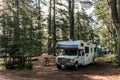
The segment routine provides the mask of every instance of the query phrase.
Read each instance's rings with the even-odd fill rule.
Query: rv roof
[[[57,43],[56,48],[62,48],[60,49],[65,48],[69,48],[78,49],[78,45],[79,46],[81,42],[79,41],[61,41]]]
[[[59,42],[58,43],[58,44],[69,45],[76,45],[80,44],[80,41],[61,41]]]

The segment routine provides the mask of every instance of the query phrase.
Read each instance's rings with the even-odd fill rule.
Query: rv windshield
[[[69,55],[73,56],[77,55],[77,50],[70,50],[68,49],[63,51],[63,55]]]

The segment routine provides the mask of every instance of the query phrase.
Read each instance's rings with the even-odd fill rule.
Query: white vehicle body
[[[78,67],[80,65],[86,65],[94,62],[94,53],[95,45],[90,43],[85,42],[81,40],[77,40],[79,41],[61,41],[57,43],[56,48],[58,49],[62,49],[62,55],[58,56],[56,59],[56,64],[58,68],[64,67],[67,66],[73,66]]]
[[[109,52],[109,48],[105,47],[101,47],[101,51]]]
[[[105,47],[101,47],[101,51],[103,55],[110,53],[109,52],[109,48]]]

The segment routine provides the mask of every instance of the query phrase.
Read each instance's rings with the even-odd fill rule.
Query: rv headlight
[[[68,59],[68,62],[74,62],[74,59]]]

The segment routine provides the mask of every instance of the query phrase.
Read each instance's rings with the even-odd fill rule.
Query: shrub
[[[106,61],[111,63],[116,62],[117,62],[116,56],[118,56],[116,54],[112,54],[106,57]]]
[[[17,66],[10,62],[6,62],[5,64],[5,68],[8,69],[16,69],[17,67]]]

